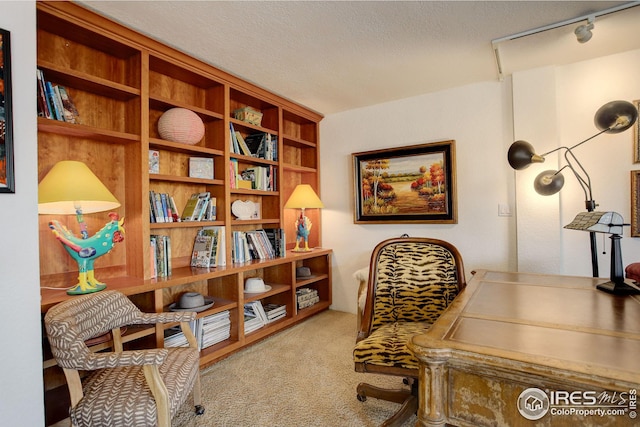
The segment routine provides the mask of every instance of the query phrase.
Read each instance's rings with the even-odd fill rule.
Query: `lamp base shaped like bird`
[[[304,209],[301,209],[301,212],[295,224],[297,232],[296,239],[296,243],[293,252],[307,252],[313,250],[308,247],[308,238],[312,225],[310,219],[304,215]],[[304,247],[301,248],[300,245],[304,240]]]
[[[70,256],[78,263],[78,283],[72,288],[66,291],[68,295],[79,295],[98,292],[106,288],[106,284],[97,280],[94,274],[94,260],[110,252],[114,245],[124,239],[123,235],[124,231],[123,225],[124,219],[120,220],[117,213],[110,213],[111,220],[93,236],[88,238],[78,238],[62,224],[55,220],[50,222],[49,226],[55,236],[61,243]]]

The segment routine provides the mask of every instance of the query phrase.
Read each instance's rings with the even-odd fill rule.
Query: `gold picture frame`
[[[640,170],[631,170],[631,224],[630,237],[640,237],[640,205],[639,207],[640,199]]]
[[[636,120],[636,121],[633,127],[634,131],[633,133],[634,149],[634,163],[640,163],[640,120]],[[633,100],[633,104],[640,113],[640,100]]]

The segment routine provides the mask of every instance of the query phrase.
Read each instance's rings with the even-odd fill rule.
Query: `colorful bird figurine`
[[[295,252],[310,251],[308,244],[308,238],[312,225],[310,219],[304,215],[303,210],[300,215],[295,224],[297,231],[296,244],[293,250]],[[303,239],[305,245],[303,249],[300,248],[300,244]]]
[[[106,288],[107,285],[97,280],[94,275],[94,262],[97,258],[110,252],[115,244],[124,240],[124,218],[119,220],[119,214],[111,212],[108,216],[112,219],[92,237],[82,238],[77,237],[63,225],[58,221],[54,220],[49,223],[50,228],[56,237],[71,256],[78,264],[79,273],[77,285],[66,292],[70,295],[77,295],[91,293],[100,291]]]

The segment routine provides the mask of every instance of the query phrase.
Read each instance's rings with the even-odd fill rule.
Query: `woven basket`
[[[158,131],[162,139],[191,145],[197,144],[203,138],[205,130],[203,122],[197,114],[190,110],[182,108],[173,108],[163,113],[158,122]]]

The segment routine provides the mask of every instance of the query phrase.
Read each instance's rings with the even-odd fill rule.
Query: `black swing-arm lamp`
[[[564,150],[564,157],[567,164],[559,170],[548,170],[539,174],[534,181],[534,188],[540,195],[551,195],[560,191],[564,184],[564,177],[561,172],[564,168],[569,168],[577,179],[585,195],[585,208],[590,212],[594,211],[597,205],[592,196],[591,181],[588,174],[573,152],[577,147],[604,133],[616,134],[631,128],[637,119],[638,111],[632,103],[625,101],[611,101],[601,107],[595,114],[594,123],[600,131],[594,135],[570,147],[559,147],[540,155],[536,154],[532,145],[526,141],[520,140],[513,143],[508,152],[508,161],[513,169],[520,170],[527,168],[531,163],[542,163],[548,155],[557,151]],[[592,231],[590,234],[593,278],[599,276],[598,267],[596,237]]]

